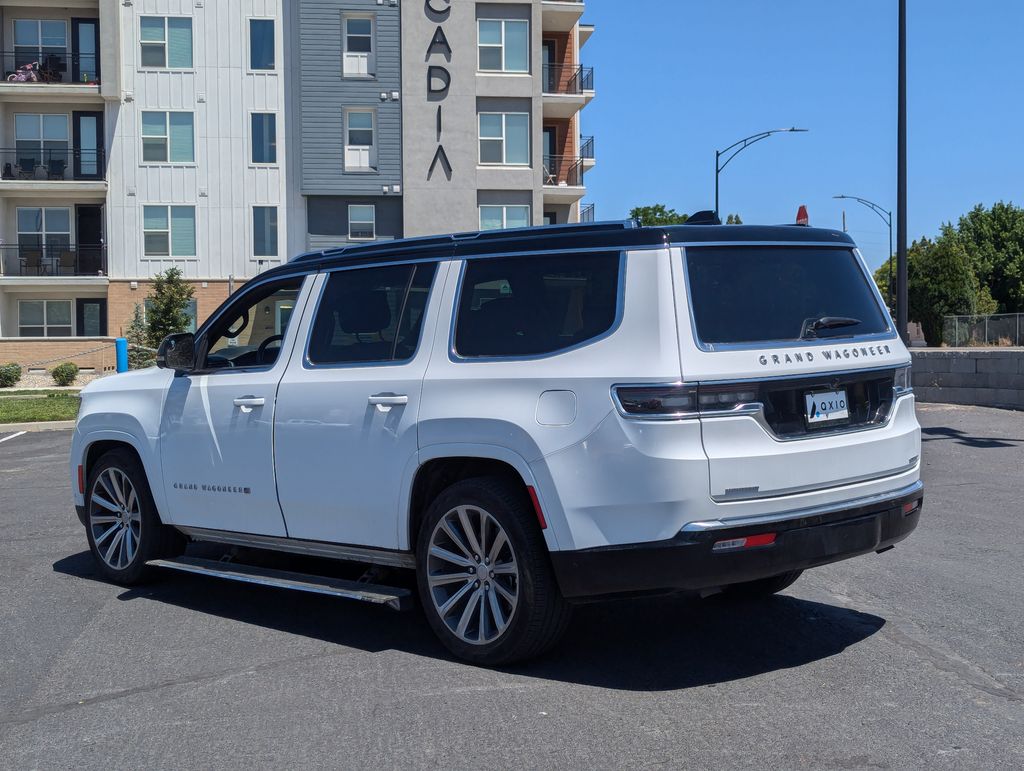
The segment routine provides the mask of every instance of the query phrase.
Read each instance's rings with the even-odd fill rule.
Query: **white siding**
[[[134,5],[121,7],[122,102],[113,132],[108,179],[108,249],[111,277],[143,278],[176,264],[191,278],[252,277],[261,267],[252,254],[252,206],[258,205],[278,206],[278,259],[264,261],[264,268],[287,258],[287,242],[284,39],[283,0],[209,0],[199,8],[192,0],[135,0]],[[145,71],[140,70],[139,16],[190,16],[193,20],[193,70]],[[147,204],[175,204],[196,206],[197,258],[148,259],[143,256],[142,207]],[[141,158],[141,112],[145,110],[185,110],[194,112],[195,158],[194,164],[145,165]],[[250,165],[250,113],[277,112],[277,167]],[[253,17],[275,19],[275,72],[249,72],[248,19]]]

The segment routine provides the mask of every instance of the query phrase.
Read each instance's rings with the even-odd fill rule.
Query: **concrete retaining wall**
[[[911,350],[913,358],[913,382],[916,398],[920,401],[1024,409],[1024,348],[932,348]]]

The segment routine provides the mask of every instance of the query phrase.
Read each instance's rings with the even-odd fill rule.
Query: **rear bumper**
[[[674,537],[663,541],[550,553],[562,594],[569,599],[651,591],[711,589],[813,567],[888,548],[910,534],[918,524],[923,501],[923,485],[919,481],[901,490],[835,505],[735,520],[690,523]],[[774,532],[776,540],[769,545],[718,551],[712,549],[716,543]],[[913,504],[913,509],[904,514],[904,505]]]

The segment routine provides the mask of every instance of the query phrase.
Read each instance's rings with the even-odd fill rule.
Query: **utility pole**
[[[907,122],[906,107],[907,103],[906,84],[906,0],[899,0],[898,37],[898,98],[897,193],[897,275],[896,280],[897,330],[904,343],[909,344],[908,325],[908,282],[907,249]]]

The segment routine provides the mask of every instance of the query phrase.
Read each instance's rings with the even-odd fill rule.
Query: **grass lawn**
[[[14,391],[10,392],[0,391],[0,424],[41,421],[72,420],[76,417],[80,400],[77,394],[66,392]]]

